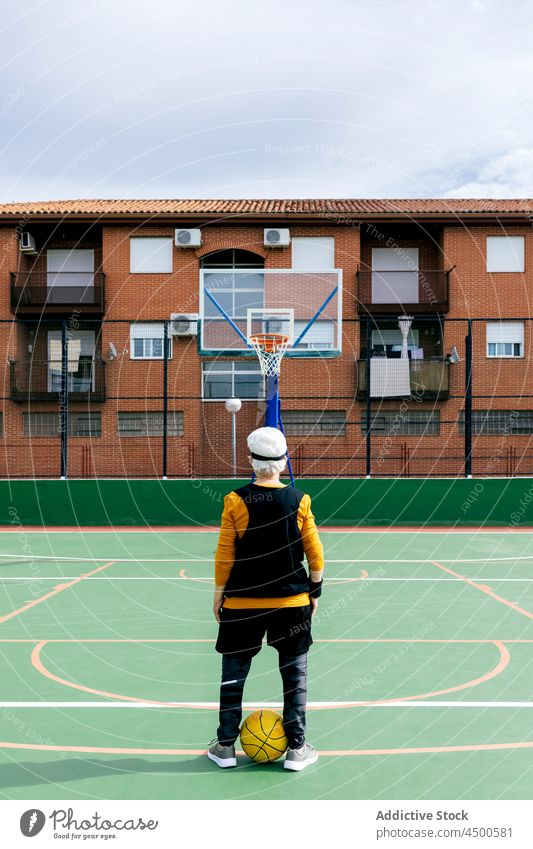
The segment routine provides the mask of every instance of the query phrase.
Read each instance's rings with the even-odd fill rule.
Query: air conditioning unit
[[[198,323],[199,317],[198,313],[194,314],[184,314],[176,313],[170,315],[170,331],[171,335],[181,337],[187,337],[196,336],[198,331]]]
[[[191,229],[175,229],[175,246],[181,248],[185,248],[200,247],[202,244],[202,236],[200,228],[195,228]]]
[[[37,254],[36,244],[35,239],[29,232],[26,231],[21,233],[20,238],[20,251],[25,254],[32,255]]]
[[[290,230],[287,228],[264,228],[264,245],[270,247],[284,247],[289,245],[291,240],[290,235]]]

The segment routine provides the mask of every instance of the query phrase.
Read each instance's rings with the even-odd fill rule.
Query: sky
[[[71,198],[394,197],[533,197],[533,0],[388,0],[154,0],[148,3],[135,0],[30,0],[5,7],[0,23],[1,43],[0,150],[1,202]]]

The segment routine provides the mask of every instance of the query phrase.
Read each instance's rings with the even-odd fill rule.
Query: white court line
[[[333,577],[323,578],[324,581],[351,582],[370,582],[374,581],[395,582],[412,582],[416,581],[441,583],[446,582],[464,582],[462,578],[416,577],[406,577],[402,578],[396,577],[349,577],[341,576]],[[213,577],[189,577],[183,578],[179,576],[168,577],[150,576],[145,577],[95,576],[83,580],[86,581],[103,581],[107,582],[122,581],[162,581],[169,582],[189,580],[208,582],[213,582]],[[59,575],[57,576],[46,576],[30,577],[20,576],[0,577],[0,584],[9,581],[36,583],[40,581],[62,581],[75,580],[78,576],[69,576]],[[519,582],[524,583],[533,582],[533,578],[510,578],[490,577],[479,575],[470,579],[474,579],[494,582]]]
[[[22,554],[0,554],[0,558],[11,558],[13,562],[7,565],[16,566],[29,562],[34,563],[44,562],[61,563],[101,563],[110,559],[109,557],[61,557],[43,556],[36,554],[33,558]],[[451,558],[439,557],[439,563],[483,563],[487,564],[494,563],[515,563],[525,567],[533,562],[533,554],[523,557],[457,557]],[[128,563],[140,565],[144,563],[214,563],[215,557],[205,557],[201,559],[172,557],[168,558],[160,557],[144,557],[140,558],[128,557],[115,557],[114,564]],[[378,560],[373,560],[366,557],[360,560],[340,560],[325,556],[325,563],[349,563],[355,565],[374,563],[380,564],[385,563],[392,566],[396,563],[432,563],[434,558],[426,557],[422,560],[393,560],[389,558]]]
[[[460,708],[533,708],[533,701],[424,701],[395,701],[380,703],[333,701],[316,701],[307,703],[307,708],[324,708],[344,706],[380,708],[384,707],[411,708],[423,707]],[[51,702],[11,701],[1,701],[0,708],[137,708],[164,709],[180,707],[218,707],[219,702],[209,701],[184,701],[175,703],[167,702],[157,703],[140,701],[136,702],[126,701],[55,701]],[[257,701],[243,703],[243,708],[247,709],[270,708],[283,708],[283,702]]]
[[[0,553],[0,567],[2,566],[2,562],[11,558],[13,562],[7,565],[16,565],[17,561],[35,563],[41,561],[57,563],[61,562],[78,563],[101,563],[113,558],[114,564],[127,563],[139,564],[148,563],[175,564],[214,563],[214,555],[207,558],[125,558],[106,556],[108,557],[87,557],[43,555],[25,555]],[[432,563],[435,557],[419,559],[393,559],[389,558],[373,559],[368,558],[358,559],[349,558],[345,559],[339,559],[331,558],[326,555],[325,560],[326,564],[330,563],[351,564],[357,565],[362,564],[421,564]],[[533,563],[533,559],[533,555],[490,558],[465,558],[460,556],[453,558],[438,558],[441,563],[459,564],[464,563],[481,563],[490,564],[504,562],[512,562],[527,561]]]
[[[3,560],[12,558],[14,562],[6,565],[17,565],[16,561],[36,563],[40,561],[53,562],[86,563],[98,563],[113,559],[114,564],[129,563],[140,565],[144,563],[179,564],[214,563],[214,556],[207,558],[114,558],[110,557],[88,558],[41,555],[0,554],[0,568]],[[528,556],[485,558],[466,558],[462,557],[448,558],[439,558],[439,562],[452,564],[475,563],[493,564],[503,562],[511,562],[523,565],[533,564],[533,554]],[[372,559],[368,558],[360,559],[335,559],[325,556],[326,564],[331,563],[350,564],[357,565],[364,564],[425,564],[433,562],[434,557],[419,559]],[[528,561],[525,564],[519,561]]]

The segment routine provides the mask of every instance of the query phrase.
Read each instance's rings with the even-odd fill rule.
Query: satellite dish
[[[116,358],[118,354],[117,355],[117,350],[113,342],[109,342],[109,359],[112,360]]]
[[[448,359],[450,363],[457,363],[461,361],[461,359],[458,353],[456,346],[452,346],[450,354]]]

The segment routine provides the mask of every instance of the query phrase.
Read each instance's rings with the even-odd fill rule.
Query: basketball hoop
[[[286,335],[274,333],[263,333],[253,335],[249,337],[249,343],[258,356],[261,372],[263,376],[271,377],[280,375],[281,361],[286,351],[290,341],[290,337]]]

